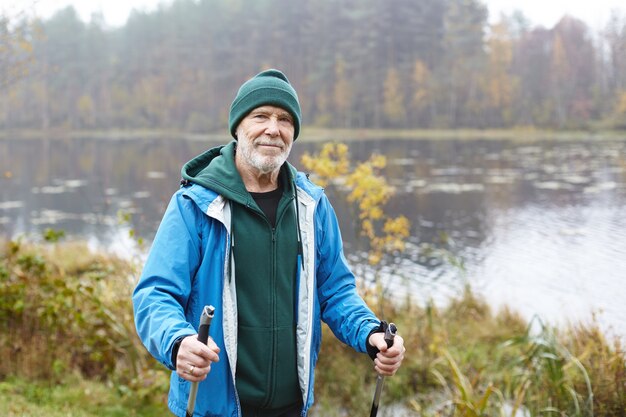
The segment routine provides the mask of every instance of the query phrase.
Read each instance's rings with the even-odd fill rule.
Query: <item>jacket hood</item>
[[[182,179],[202,186],[208,189],[212,190],[228,199],[247,206],[254,205],[253,199],[246,189],[242,179],[235,165],[235,152],[237,142],[233,140],[226,145],[212,148],[194,158],[185,164],[181,170]],[[281,169],[281,175],[286,172],[289,183],[293,181],[297,172],[289,163],[285,163]],[[293,187],[288,187],[288,189],[293,189]]]

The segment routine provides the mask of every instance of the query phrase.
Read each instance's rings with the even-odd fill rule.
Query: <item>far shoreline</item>
[[[550,130],[530,128],[492,129],[338,129],[305,127],[298,138],[299,142],[327,142],[336,141],[343,142],[386,139],[405,140],[503,140],[526,141],[563,140],[581,140],[585,139],[602,140],[626,140],[626,130]],[[87,130],[49,129],[45,130],[27,129],[11,129],[9,130],[0,130],[0,140],[26,140],[33,139],[66,140],[70,139],[101,140],[129,140],[162,139],[219,142],[227,142],[232,138],[225,132],[196,133],[187,131],[156,129],[126,129]]]

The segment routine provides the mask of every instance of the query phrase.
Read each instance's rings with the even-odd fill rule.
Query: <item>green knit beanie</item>
[[[240,88],[230,108],[229,121],[229,127],[231,135],[236,139],[236,130],[240,122],[244,118],[253,110],[258,107],[265,105],[270,105],[282,108],[287,111],[292,115],[294,124],[294,140],[298,137],[301,119],[301,110],[297,94],[287,78],[281,71],[274,69],[269,69],[258,74],[244,83]]]

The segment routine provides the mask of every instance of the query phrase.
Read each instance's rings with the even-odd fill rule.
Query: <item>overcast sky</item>
[[[550,28],[566,13],[583,20],[593,29],[601,29],[605,24],[612,9],[617,9],[623,16],[626,10],[626,0],[621,0],[484,0],[489,9],[491,22],[497,19],[501,11],[509,14],[516,9],[522,10],[532,23]],[[133,8],[148,11],[156,9],[159,3],[171,2],[171,0],[30,0],[0,0],[0,10],[4,10],[9,16],[13,16],[24,10],[35,10],[40,17],[47,18],[57,10],[72,3],[84,21],[88,21],[93,12],[101,11],[107,23],[113,26],[124,25],[129,13]]]

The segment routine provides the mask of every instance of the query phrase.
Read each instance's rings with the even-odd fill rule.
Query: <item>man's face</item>
[[[240,123],[236,131],[238,141],[237,152],[240,157],[238,161],[262,174],[267,174],[279,170],[289,155],[293,143],[294,129],[293,119],[290,113],[281,108],[273,106],[263,106],[255,109],[246,116]]]

